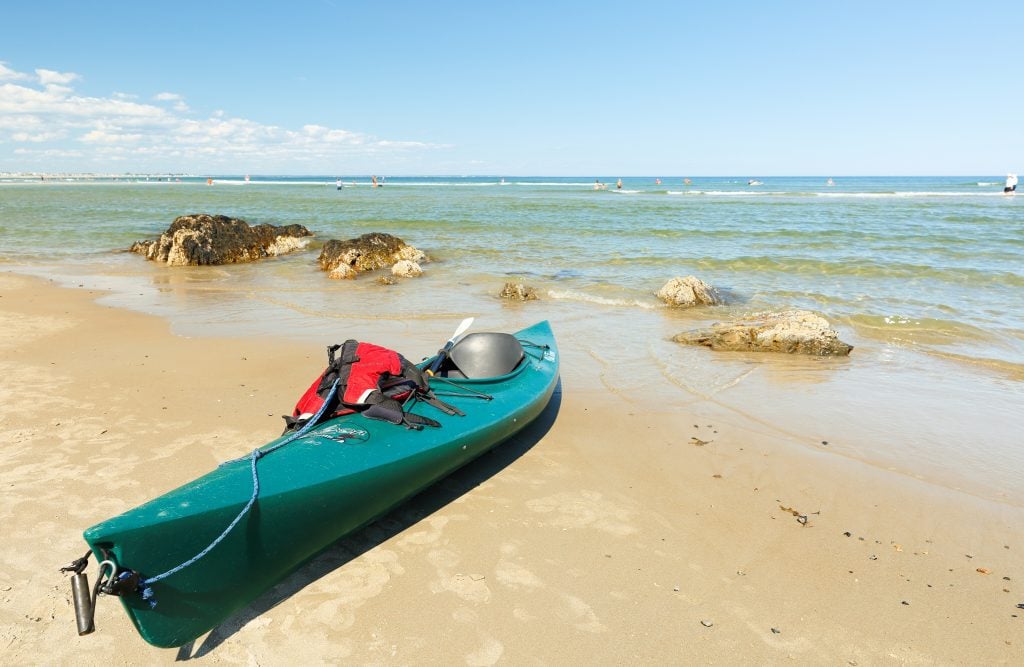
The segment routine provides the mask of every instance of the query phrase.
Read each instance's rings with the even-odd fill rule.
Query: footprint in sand
[[[39,339],[71,328],[80,323],[71,317],[63,318],[48,316],[27,315],[10,312],[4,314],[5,325],[0,333],[0,349],[10,349],[21,346]]]
[[[602,624],[589,604],[574,596],[566,594],[561,596],[566,606],[563,614],[566,615],[575,628],[584,631],[594,633],[598,633],[606,631],[607,627]]]
[[[425,526],[425,528],[409,532],[401,537],[397,543],[398,547],[405,551],[418,551],[420,547],[432,545],[438,542],[442,537],[445,528],[450,521],[467,520],[467,515],[458,514],[446,516],[432,516],[420,522],[417,526]]]
[[[544,582],[531,572],[525,568],[518,564],[507,560],[501,560],[496,566],[495,571],[496,577],[498,582],[510,588],[522,590],[527,589],[539,589],[545,586]]]
[[[482,637],[482,644],[480,648],[466,656],[466,664],[472,667],[488,667],[497,663],[500,659],[504,651],[504,647],[502,643],[492,637]]]
[[[462,558],[452,550],[436,549],[428,553],[427,560],[437,568],[438,579],[430,583],[431,591],[435,593],[449,592],[453,593],[463,600],[478,603],[485,603],[491,598],[491,591],[486,581],[486,576],[476,573],[453,572]]]
[[[531,613],[527,609],[520,607],[515,607],[512,612],[513,617],[520,621],[525,622],[530,622],[536,620],[537,617]]]
[[[385,549],[374,549],[349,562],[343,567],[318,580],[307,589],[306,600],[317,605],[303,616],[301,624],[318,623],[335,629],[351,627],[355,621],[355,611],[369,600],[381,594],[393,576],[401,575],[404,571],[395,552]],[[330,556],[322,556],[312,566],[318,568],[323,561],[329,562]]]
[[[79,408],[81,404],[53,389],[70,385],[71,378],[52,372],[49,368],[5,363],[0,366],[5,381],[0,387],[0,396],[8,414],[29,416],[42,415],[49,417],[69,412],[67,402],[71,402],[70,409]],[[0,351],[5,347],[0,344]]]
[[[529,501],[526,506],[535,513],[550,515],[549,521],[551,525],[564,528],[592,527],[619,537],[624,537],[636,532],[636,528],[631,524],[632,512],[606,499],[598,492],[585,490],[578,492],[565,492],[542,498]]]

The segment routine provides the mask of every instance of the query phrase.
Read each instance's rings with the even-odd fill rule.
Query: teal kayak
[[[517,433],[540,415],[549,402],[558,381],[559,358],[553,334],[546,320],[513,334],[470,334],[456,343],[444,365],[430,383],[439,398],[463,414],[448,414],[427,403],[415,403],[409,411],[440,422],[440,427],[414,430],[354,413],[317,423],[299,436],[282,436],[259,448],[266,455],[238,459],[168,493],[86,530],[84,536],[94,556],[122,575],[133,572],[141,583],[118,592],[123,605],[143,639],[158,647],[179,647],[218,625],[332,543],[375,520],[420,491]],[[505,341],[492,353],[487,336],[504,336],[517,350],[509,369],[487,362],[490,355],[505,364],[511,353]],[[461,355],[469,368],[498,368],[501,374],[489,377],[461,373],[454,363]],[[429,369],[435,359],[427,359],[421,366]]]

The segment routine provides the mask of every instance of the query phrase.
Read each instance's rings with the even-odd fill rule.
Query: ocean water
[[[26,180],[0,177],[0,268],[55,277],[64,284],[109,290],[104,302],[165,316],[181,335],[274,335],[318,345],[358,336],[361,323],[391,332],[385,342],[414,357],[428,355],[464,317],[475,316],[477,330],[514,328],[550,318],[562,345],[565,389],[603,387],[629,403],[729,414],[762,431],[830,452],[1004,502],[1024,502],[1024,196],[1003,196],[1001,177],[869,177],[760,178],[762,185],[748,185],[748,177],[634,178],[598,177],[609,189],[594,190],[594,178],[452,177],[388,177],[383,188],[369,188],[369,177],[342,177],[346,187],[337,191],[334,175],[299,177],[213,177],[162,177]],[[303,224],[317,234],[307,251],[250,265],[167,268],[123,251],[135,240],[157,237],[178,214],[221,213],[256,223]],[[792,308],[810,309],[824,316],[855,349],[848,359],[815,359],[712,352],[669,342],[674,333],[757,312]],[[423,277],[384,287],[368,275],[355,281],[330,281],[317,268],[318,247],[328,239],[348,239],[373,230],[396,235],[430,255]],[[681,311],[665,307],[653,295],[669,278],[693,274],[723,291],[730,301],[724,306]],[[542,300],[512,305],[495,297],[506,280],[536,287]]]

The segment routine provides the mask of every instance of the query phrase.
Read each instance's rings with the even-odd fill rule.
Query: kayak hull
[[[552,396],[558,379],[558,354],[549,324],[542,322],[516,333],[526,352],[524,360],[513,372],[495,378],[455,380],[457,387],[433,383],[445,401],[465,412],[465,416],[447,415],[425,404],[416,404],[413,411],[441,422],[441,426],[417,431],[351,414],[328,420],[256,462],[260,495],[252,508],[218,544],[195,563],[151,585],[151,600],[133,592],[120,598],[142,638],[158,647],[178,647],[218,625],[329,545],[383,515],[412,496],[517,433],[541,414]],[[251,461],[248,457],[229,463],[177,489],[84,531],[85,540],[99,560],[113,560],[119,568],[137,571],[143,579],[159,575],[194,557],[220,535],[252,498],[254,481]],[[260,449],[272,448],[283,436]]]

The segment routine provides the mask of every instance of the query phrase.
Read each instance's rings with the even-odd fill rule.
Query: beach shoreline
[[[864,331],[841,317],[832,324],[855,349],[848,358],[716,351],[671,341],[678,332],[709,326],[744,307],[680,309],[667,307],[650,294],[605,302],[542,286],[543,300],[520,305],[495,296],[502,283],[493,275],[459,276],[445,260],[427,265],[428,277],[383,286],[369,277],[352,281],[328,280],[310,264],[316,249],[250,264],[168,268],[124,252],[59,266],[48,262],[10,263],[7,270],[51,280],[66,287],[96,291],[99,303],[165,318],[176,335],[191,337],[281,339],[318,348],[346,338],[345,330],[375,332],[379,342],[420,358],[435,352],[431,341],[447,340],[453,326],[467,316],[476,317],[476,329],[516,330],[543,318],[551,321],[569,358],[562,375],[572,375],[580,387],[602,387],[618,401],[631,405],[656,403],[665,408],[710,411],[768,437],[784,437],[813,449],[827,448],[830,453],[1001,503],[1024,507],[1024,488],[1017,482],[1024,471],[1024,452],[1015,444],[1015,426],[1020,404],[1020,367],[1012,363],[980,363],[948,358],[942,351]],[[408,340],[428,341],[420,350],[407,350]]]
[[[100,302],[165,317],[179,336],[274,337],[320,346],[337,341],[339,328],[379,332],[383,343],[402,349],[411,340],[427,341],[415,354],[430,354],[461,319],[472,315],[483,329],[514,330],[548,318],[572,357],[562,372],[582,374],[581,386],[601,386],[626,403],[645,401],[673,409],[731,410],[730,418],[829,452],[991,499],[1024,506],[1024,454],[1016,436],[1024,393],[1024,324],[1019,307],[1019,201],[1001,195],[990,177],[867,177],[839,179],[831,188],[818,178],[777,177],[751,192],[744,178],[695,178],[687,196],[671,196],[680,185],[638,178],[624,179],[627,196],[592,190],[593,178],[526,178],[501,184],[492,177],[389,179],[387,188],[336,191],[334,175],[315,188],[304,178],[209,187],[203,181],[165,187],[84,187],[9,186],[2,199],[12,222],[0,229],[1,267],[105,292]],[[134,242],[159,236],[179,213],[220,212],[256,224],[301,224],[316,233],[307,250],[250,264],[168,268],[123,251]],[[854,351],[847,360],[719,352],[672,343],[672,336],[758,312],[805,309],[822,315]],[[382,286],[371,275],[350,281],[329,280],[317,265],[317,252],[324,242],[374,232],[389,232],[428,254],[423,276]],[[654,295],[669,279],[693,274],[728,295],[724,305],[687,309],[667,308]],[[517,305],[496,297],[508,280],[535,288],[541,300]]]
[[[625,401],[587,373],[572,371],[588,356],[568,338],[562,349],[563,383],[552,406],[527,431],[354,536],[330,548],[219,629],[179,651],[153,649],[140,639],[115,600],[100,600],[96,635],[76,638],[68,584],[56,569],[83,552],[82,529],[169,490],[278,435],[283,415],[323,364],[320,346],[275,337],[181,337],[161,318],[95,303],[104,293],[4,272],[0,277],[0,362],[4,367],[0,480],[5,489],[1,645],[11,663],[119,660],[128,664],[170,662],[181,656],[225,662],[308,662],[462,664],[679,662],[876,664],[882,662],[1020,664],[1023,655],[1024,509],[883,469],[752,426],[711,402],[671,406]],[[442,336],[364,320],[358,335],[412,354],[429,354]]]

